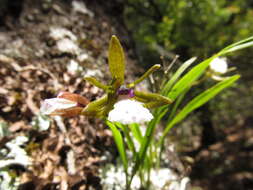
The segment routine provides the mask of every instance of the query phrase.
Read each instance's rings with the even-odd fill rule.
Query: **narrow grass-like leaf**
[[[235,75],[235,76],[230,77],[220,82],[214,86],[208,89],[196,97],[187,104],[174,118],[166,127],[164,131],[162,136],[161,141],[164,141],[165,136],[166,136],[171,128],[176,124],[181,121],[190,113],[194,110],[198,108],[207,102],[212,98],[214,97],[220,92],[224,89],[232,85],[235,81],[239,79],[240,76],[239,75]]]
[[[179,95],[179,97],[178,97],[173,105],[167,120],[167,123],[170,122],[175,115],[177,110],[178,110],[178,108],[184,98],[186,94],[189,90],[191,88],[186,88],[184,92]]]
[[[222,51],[221,55],[229,53],[242,49],[252,46],[253,46],[253,41],[249,41],[251,42],[244,43],[230,48],[223,51]]]
[[[211,61],[215,58],[219,56],[223,56],[228,53],[243,49],[248,47],[253,46],[253,37],[250,37],[246,39],[233,44],[228,46],[222,50],[218,53],[194,67],[176,83],[171,90],[167,96],[173,100],[177,98],[177,96],[183,92],[185,88],[190,87],[203,73],[208,66]]]
[[[126,155],[126,151],[123,140],[122,136],[120,132],[115,125],[111,122],[107,120],[106,123],[110,128],[112,132],[114,139],[120,155],[121,161],[122,159],[123,165],[126,173],[127,175],[128,163],[127,157]]]
[[[157,125],[160,121],[164,115],[167,111],[167,106],[163,106],[155,110],[154,115],[154,119],[148,124],[146,132],[142,140],[141,146],[139,151],[138,154],[138,159],[139,159],[136,163],[134,168],[137,170],[143,162],[146,156],[147,152],[147,150],[149,146],[153,139],[153,135],[156,127]]]
[[[123,49],[117,37],[113,35],[110,42],[109,49],[109,58],[108,56],[109,64],[109,68],[113,79],[115,79],[120,85],[123,84],[124,80],[125,64],[125,59]]]
[[[189,87],[203,74],[205,70],[209,65],[209,64],[213,59],[217,57],[217,55],[215,55],[207,59],[191,69],[187,74],[186,74],[176,83],[168,94],[168,97],[173,100],[175,100],[185,89]]]
[[[141,165],[144,163],[147,152],[148,147],[152,140],[154,131],[157,123],[157,119],[159,118],[155,118],[148,123],[147,129],[145,135],[142,140],[141,146],[139,152],[137,154],[137,159],[134,166],[132,174],[132,178],[135,175]]]
[[[229,49],[231,49],[237,46],[239,46],[246,43],[251,42],[253,41],[253,36],[252,36],[248,38],[247,38],[232,44],[226,47],[222,50],[219,52],[222,54],[225,52],[229,51]]]
[[[143,138],[142,134],[140,130],[140,126],[138,124],[134,123],[135,124],[131,124],[129,127],[135,139],[141,144],[143,139]]]
[[[194,57],[190,59],[183,63],[171,78],[164,86],[164,87],[161,92],[161,94],[167,96],[168,93],[172,87],[178,79],[182,74],[196,59],[196,57]]]
[[[129,150],[132,151],[132,152],[135,158],[136,153],[135,146],[133,140],[130,135],[130,131],[128,127],[129,126],[124,125],[120,123],[115,124],[118,126],[120,125],[120,128],[123,130],[126,140]]]

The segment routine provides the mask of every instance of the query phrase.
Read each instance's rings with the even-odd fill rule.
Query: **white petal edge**
[[[54,113],[58,111],[56,110],[61,110],[71,108],[77,106],[77,103],[63,98],[50,98],[52,99],[48,99],[44,100],[44,101],[41,106],[40,110],[42,114],[47,115],[53,114]]]

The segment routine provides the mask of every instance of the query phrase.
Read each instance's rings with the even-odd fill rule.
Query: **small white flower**
[[[122,100],[116,103],[113,110],[109,112],[108,119],[109,121],[114,122],[119,122],[123,124],[140,123],[148,122],[149,121],[153,119],[153,116],[148,109],[144,108],[142,104],[139,102],[133,100],[127,99],[126,100]]]
[[[61,114],[61,110],[63,110],[76,107],[77,105],[77,103],[73,101],[68,100],[63,98],[50,98],[52,99],[47,99],[43,102],[41,107],[40,110],[42,114],[47,115],[54,115]]]
[[[225,74],[227,72],[228,68],[228,66],[226,58],[219,58],[220,57],[213,59],[213,60],[210,64],[210,69],[214,72],[220,74]]]

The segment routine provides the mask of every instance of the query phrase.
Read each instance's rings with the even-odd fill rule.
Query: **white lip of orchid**
[[[75,107],[79,104],[78,103],[62,98],[50,98],[52,99],[47,99],[43,102],[40,110],[42,114],[48,115],[57,114],[59,110],[62,110]]]
[[[220,58],[218,57],[214,59],[213,60],[210,64],[210,69],[216,73],[223,74],[225,74],[227,72],[228,68],[228,66],[226,58]]]
[[[110,111],[108,116],[108,120],[112,122],[119,122],[123,124],[139,123],[143,123],[148,122],[153,119],[153,116],[147,108],[143,107],[142,103],[133,100],[127,99],[126,100],[122,100],[118,102],[114,105],[114,109]]]

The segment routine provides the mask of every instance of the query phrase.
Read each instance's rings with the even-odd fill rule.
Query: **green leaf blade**
[[[240,76],[238,75],[234,75],[236,76],[229,77],[229,78],[222,81],[210,88],[205,91],[196,97],[187,104],[166,127],[163,134],[162,139],[166,136],[170,129],[176,124],[181,121],[190,113],[204,104],[214,97],[220,92],[224,89],[227,88],[232,85],[235,81],[239,79]]]
[[[163,96],[164,95],[167,96],[168,94],[168,93],[172,87],[178,79],[182,74],[196,59],[196,57],[194,57],[190,59],[183,63],[171,78],[165,85],[161,92]]]
[[[248,38],[247,38],[232,44],[226,47],[219,52],[219,54],[224,55],[222,54],[226,54],[226,53],[238,50],[244,48],[251,46],[252,45],[248,43],[251,43],[253,40],[253,36],[252,36]],[[233,49],[235,48],[238,46],[243,48],[241,48]],[[245,46],[240,46],[245,44],[249,44]],[[231,50],[232,48],[232,51]]]
[[[222,50],[222,54],[221,55],[229,53],[243,49],[249,47],[253,46],[253,41],[249,41],[251,42],[248,42],[241,44],[238,45],[230,48],[223,51]]]
[[[248,38],[240,41],[228,46],[213,56],[208,59],[207,59],[191,69],[188,73],[183,76],[172,88],[170,92],[168,93],[168,97],[173,100],[175,100],[179,94],[180,95],[184,90],[184,89],[190,87],[204,72],[209,65],[210,62],[215,58],[219,56],[223,56],[229,53],[243,49],[249,47],[253,46],[253,36],[252,36]]]
[[[126,152],[126,151],[123,140],[122,136],[120,132],[117,128],[116,125],[115,125],[111,122],[107,120],[106,123],[109,127],[111,130],[117,147],[120,155],[121,160],[122,160],[125,171],[127,174],[128,162]]]
[[[140,126],[138,124],[134,123],[135,124],[131,124],[130,127],[129,127],[135,139],[141,144],[143,139],[143,138],[142,134],[140,130]]]
[[[213,59],[217,57],[217,55],[215,55],[207,59],[191,69],[191,70],[186,74],[176,83],[168,94],[168,97],[173,100],[175,100],[185,89],[190,87],[204,72],[209,65],[209,64]]]

